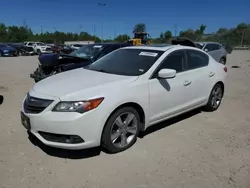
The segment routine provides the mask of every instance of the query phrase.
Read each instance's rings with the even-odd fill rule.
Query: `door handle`
[[[214,72],[210,72],[209,75],[209,77],[211,77],[215,75],[215,73]]]
[[[183,85],[186,86],[190,85],[190,84],[193,82],[186,80]]]

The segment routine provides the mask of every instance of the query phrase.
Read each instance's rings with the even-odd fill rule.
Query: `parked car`
[[[187,46],[196,47],[206,52],[212,56],[216,61],[222,63],[222,64],[226,64],[227,57],[227,53],[223,46],[221,44],[214,42],[194,42],[191,40],[187,38],[183,37],[177,37],[172,40],[172,44],[177,45],[177,44]]]
[[[32,47],[24,46],[26,45],[22,44],[9,43],[8,45],[16,49],[17,51],[18,56],[31,55],[36,55],[36,54],[33,49]]]
[[[222,44],[214,42],[196,42],[197,47],[203,50],[209,54],[218,62],[223,63],[221,64],[226,64],[227,56],[227,52],[225,48],[224,48]]]
[[[70,47],[71,46],[63,45],[56,45],[52,47],[52,52],[54,53],[58,53],[69,54],[74,51],[76,50]]]
[[[29,76],[34,79],[36,83],[37,82],[43,79],[56,74],[59,73],[78,68],[86,66],[92,63],[98,59],[111,52],[119,48],[126,46],[130,46],[130,44],[111,43],[107,43],[103,44],[92,44],[86,45],[71,53],[67,55],[68,54],[46,54],[39,56],[39,63],[38,67],[33,74]]]
[[[0,43],[0,56],[7,56],[5,57],[10,56],[17,56],[17,50],[14,48],[6,44],[2,43]]]
[[[84,46],[85,45],[79,44],[74,44],[70,45],[71,48],[75,50],[76,50]]]
[[[34,42],[30,41],[32,42],[24,42],[24,45],[28,47],[32,47],[34,51],[36,54],[47,53],[52,53],[52,49],[51,46],[46,45],[45,43],[39,42]]]
[[[52,49],[51,46],[49,46],[45,44],[40,42],[36,42],[34,45],[34,47],[33,47],[35,52],[38,54],[45,53],[52,53]]]
[[[224,92],[224,82],[227,71],[226,66],[218,63],[208,54],[200,49],[186,46],[176,45],[171,45],[164,47],[138,46],[125,47],[117,50],[103,57],[86,67],[70,71],[55,75],[35,84],[24,99],[21,112],[22,125],[32,134],[36,136],[40,141],[49,146],[73,150],[94,147],[100,145],[104,147],[111,153],[120,152],[129,148],[136,142],[137,135],[151,126],[168,119],[199,107],[204,107],[209,111],[214,111],[220,106]]]

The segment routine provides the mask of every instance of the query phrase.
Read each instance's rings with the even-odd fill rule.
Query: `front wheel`
[[[133,145],[136,141],[140,128],[140,118],[138,113],[134,108],[130,107],[123,107],[112,114],[108,120],[103,131],[102,138],[102,146],[106,148],[110,153],[115,153],[123,151],[127,149]]]
[[[218,109],[221,103],[223,96],[223,88],[221,84],[217,83],[213,88],[210,94],[210,95],[207,105],[205,106],[205,110],[208,111],[214,111]]]

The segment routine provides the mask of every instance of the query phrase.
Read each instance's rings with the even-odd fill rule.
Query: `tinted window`
[[[208,52],[218,50],[222,47],[218,44],[207,44],[205,47],[206,50],[207,48]]]
[[[163,51],[152,50],[136,49],[121,49],[108,54],[100,59],[99,59],[92,64],[85,68],[88,69],[103,72],[114,74],[130,76],[136,76],[141,75],[148,71],[150,68],[157,60],[163,53]]]
[[[185,55],[184,51],[180,50],[178,51],[172,52],[172,53],[168,55],[166,59],[164,60],[163,61],[159,68],[159,70],[162,69],[173,69],[177,71],[175,72],[182,72],[184,69],[185,59]]]
[[[187,50],[187,70],[194,69],[206,66],[208,65],[209,59],[208,55],[205,54],[205,53],[193,50]]]
[[[213,48],[213,44],[207,44],[204,49],[207,49],[208,51],[209,52],[215,50]]]

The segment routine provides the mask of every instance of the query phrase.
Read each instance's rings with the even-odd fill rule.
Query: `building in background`
[[[67,45],[78,44],[85,45],[89,44],[93,44],[96,42],[92,41],[65,41],[64,44]]]

